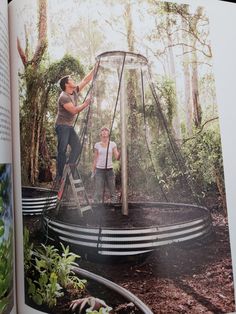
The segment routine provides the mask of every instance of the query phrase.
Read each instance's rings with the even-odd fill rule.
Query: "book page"
[[[233,41],[236,5],[219,1],[176,0],[172,1],[108,1],[104,0],[66,1],[56,0],[47,1],[13,0],[9,5],[13,117],[14,195],[16,211],[17,283],[18,290],[17,301],[19,313],[63,313],[82,310],[109,313],[235,313],[235,278],[236,246],[233,225],[235,218],[235,203],[234,182],[236,167],[234,160],[235,100],[234,76],[236,47]]]
[[[11,114],[10,74],[9,63],[9,51],[8,28],[8,13],[6,1],[1,0],[0,3],[0,313],[15,313],[15,304],[14,259],[14,234],[13,211],[13,186],[12,181],[13,177],[12,154]]]

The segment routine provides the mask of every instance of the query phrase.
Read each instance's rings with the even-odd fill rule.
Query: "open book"
[[[130,313],[230,313],[235,311],[235,288],[236,238],[234,226],[235,216],[235,179],[236,175],[235,150],[235,65],[236,47],[234,37],[236,5],[220,1],[177,0],[172,2],[156,1],[62,0],[13,0],[8,4],[6,0],[0,1],[0,313]]]

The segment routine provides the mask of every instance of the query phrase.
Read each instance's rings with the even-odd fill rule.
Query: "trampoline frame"
[[[43,217],[43,226],[44,232],[51,241],[63,242],[70,245],[74,245],[99,255],[114,256],[126,256],[142,254],[150,252],[160,247],[176,243],[189,242],[205,237],[211,234],[212,230],[211,216],[207,208],[201,206],[177,203],[166,203],[152,202],[150,206],[162,207],[166,208],[173,207],[177,209],[192,208],[203,211],[202,217],[186,220],[188,221],[165,225],[155,225],[147,227],[120,228],[116,227],[88,227],[77,224],[68,223],[52,217],[49,210]],[[135,202],[136,206],[142,205]]]

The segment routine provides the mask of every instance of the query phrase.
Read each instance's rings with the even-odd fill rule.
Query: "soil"
[[[174,245],[162,248],[156,251],[142,259],[123,262],[117,259],[116,260],[99,262],[82,258],[79,263],[81,267],[111,280],[135,294],[138,297],[152,310],[154,314],[165,313],[191,313],[195,314],[206,313],[226,313],[233,312],[235,308],[233,280],[232,265],[230,249],[227,219],[219,211],[214,211],[212,214],[214,234],[210,238],[189,244],[181,245]],[[24,216],[24,223],[30,230],[33,242],[40,238],[37,238],[40,226],[40,217]],[[122,312],[117,311],[116,313],[132,313],[132,309],[128,310],[129,304],[120,304],[127,310]],[[57,314],[61,313],[57,310]]]
[[[77,209],[65,207],[66,208],[61,207],[57,213],[53,210],[49,211],[46,215],[54,219],[68,223],[75,224],[75,223],[81,226],[94,227],[101,227],[99,226],[110,228],[135,228],[140,227],[165,226],[180,223],[185,223],[196,219],[205,218],[208,216],[208,212],[201,208],[195,208],[190,206],[186,207],[164,206],[158,205],[154,207],[153,203],[150,203],[149,206],[144,207],[140,203],[138,207],[133,203],[129,203],[129,215],[127,216],[122,215],[120,205],[107,204],[106,206],[102,205],[93,206],[92,211],[90,210],[86,211],[82,217],[79,216]]]

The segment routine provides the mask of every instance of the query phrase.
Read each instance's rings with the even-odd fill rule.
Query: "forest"
[[[183,156],[185,165],[191,165],[191,176],[198,187],[198,195],[203,198],[210,194],[214,198],[215,206],[226,211],[223,168],[218,114],[214,78],[213,59],[210,42],[209,21],[203,7],[190,8],[189,6],[155,1],[138,2],[122,1],[117,4],[113,1],[104,1],[102,5],[107,7],[104,11],[100,3],[86,2],[76,11],[78,1],[71,2],[76,12],[82,12],[78,17],[72,16],[64,31],[66,14],[62,2],[58,1],[58,6],[52,8],[47,1],[38,1],[38,23],[34,23],[34,15],[32,10],[32,19],[25,21],[22,34],[18,39],[18,52],[23,64],[19,72],[21,92],[20,107],[22,171],[23,184],[36,185],[40,182],[52,180],[56,153],[56,138],[54,128],[57,98],[59,93],[58,79],[69,72],[79,81],[95,63],[96,54],[114,49],[142,53],[149,60],[154,85],[157,91],[168,126]],[[129,131],[134,141],[138,139],[139,134],[135,130],[140,113],[137,87],[131,76],[128,99],[130,110]],[[164,151],[156,155],[156,159],[167,158],[164,166],[158,168],[158,179],[168,190],[170,177],[178,177],[178,172],[173,165],[168,165],[168,153]],[[145,107],[151,133],[159,130],[153,118],[154,101]],[[92,147],[97,130],[90,126],[87,146]],[[99,89],[97,103],[103,96],[104,90]],[[96,126],[96,116],[90,118],[92,124]],[[163,145],[160,141],[158,151],[156,147],[150,148],[159,152]],[[91,168],[88,163],[85,168]],[[105,115],[103,121],[107,122]]]

